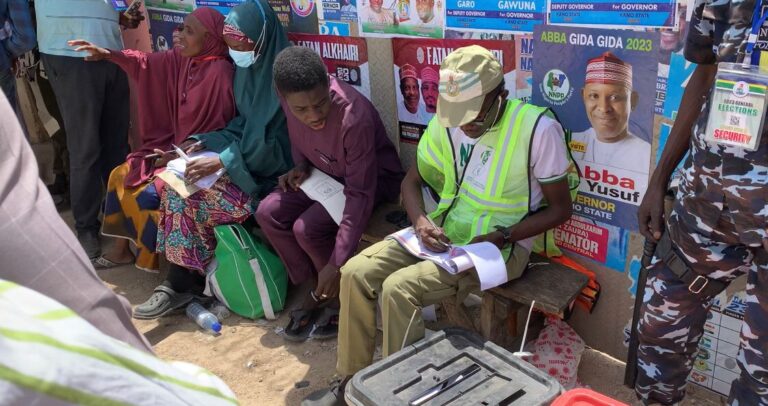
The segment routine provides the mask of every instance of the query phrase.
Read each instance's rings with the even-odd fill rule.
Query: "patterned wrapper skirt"
[[[151,182],[136,188],[126,188],[124,182],[129,170],[128,164],[124,163],[113,170],[108,181],[104,212],[104,219],[101,232],[103,235],[130,240],[134,243],[137,249],[135,260],[135,266],[140,269],[151,272],[159,272],[159,258],[156,252],[160,199],[155,183]]]
[[[203,189],[184,199],[172,187],[164,187],[161,193],[161,203],[159,227],[157,235],[157,251],[164,254],[169,262],[197,271],[202,274],[213,257],[216,245],[214,227],[219,225],[241,223],[254,213],[253,199],[237,187],[225,174],[209,189]]]

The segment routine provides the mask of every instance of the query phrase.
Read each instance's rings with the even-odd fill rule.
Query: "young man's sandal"
[[[318,313],[317,309],[310,310],[295,310],[291,312],[291,318],[288,325],[285,329],[283,335],[284,339],[294,342],[301,342],[306,341],[309,337],[311,332],[314,327],[314,323],[317,317]]]

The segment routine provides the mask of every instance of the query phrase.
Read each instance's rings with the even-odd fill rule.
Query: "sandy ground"
[[[278,333],[288,322],[288,312],[284,310],[276,321],[246,319],[233,315],[221,321],[224,326],[219,336],[214,336],[201,330],[182,313],[152,321],[135,320],[136,327],[145,335],[162,359],[192,362],[206,368],[220,377],[231,387],[243,405],[298,405],[303,398],[314,390],[325,388],[335,378],[336,340],[322,341],[309,341],[299,344],[289,343],[283,340]],[[587,349],[583,355],[579,370],[580,381],[594,390],[629,404],[638,405],[633,393],[623,385],[624,363],[592,349]],[[129,265],[97,272],[101,278],[117,293],[126,297],[134,306],[146,300],[155,286],[163,280],[163,274],[146,273]],[[724,404],[723,399],[714,393],[695,387],[689,387],[689,397],[681,404],[714,406]],[[298,295],[289,293],[288,309],[299,304]],[[72,225],[70,213],[62,213],[66,221]]]

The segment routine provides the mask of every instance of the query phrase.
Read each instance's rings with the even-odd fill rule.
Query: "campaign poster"
[[[196,0],[196,7],[209,7],[215,9],[221,13],[226,16],[232,8],[246,1],[247,0]]]
[[[272,8],[281,24],[286,31],[289,29],[291,20],[291,8],[289,0],[268,0],[268,3]]]
[[[318,34],[318,11],[317,0],[289,0],[291,12],[290,24],[288,28],[288,32],[294,32],[312,34]]]
[[[194,10],[195,4],[195,0],[146,0],[145,5],[147,9],[161,9],[170,10],[178,12],[184,12],[188,13]]]
[[[629,231],[621,228],[574,215],[567,222],[554,228],[554,237],[556,245],[564,250],[604,265],[619,272],[624,272],[630,236]]]
[[[396,88],[396,98],[399,126],[399,133],[401,142],[417,144],[420,138],[436,110],[439,85],[439,69],[443,59],[455,49],[471,45],[480,45],[491,51],[501,63],[503,68],[505,84],[511,95],[515,95],[515,41],[446,40],[395,38],[392,40],[393,50],[394,72]]]
[[[522,34],[520,35],[515,35],[515,42],[516,64],[517,71],[516,76],[516,88],[515,97],[525,102],[529,102],[532,94],[532,83],[533,79],[532,75],[533,63],[533,37],[529,34]]]
[[[623,1],[603,0],[549,0],[549,23],[552,24],[573,26],[578,25],[636,29],[643,28],[676,28],[677,18],[677,0],[627,0]]]
[[[370,78],[368,61],[367,46],[365,40],[361,38],[339,37],[290,33],[287,35],[294,45],[307,47],[313,50],[321,56],[330,74],[351,85],[370,100]]]
[[[318,32],[322,35],[345,36],[359,36],[358,26],[357,0],[317,0],[318,9]]]
[[[536,25],[545,24],[546,18],[547,0],[446,0],[446,28],[473,31],[496,31],[518,33],[531,33]]]
[[[445,6],[443,0],[358,0],[358,16],[360,29],[364,36],[379,37],[400,37],[404,36],[434,38],[443,38],[443,23],[445,11]]]
[[[636,214],[648,183],[659,55],[659,33],[634,31],[591,29],[577,27],[539,26],[534,33],[536,54],[533,72],[533,104],[552,107],[567,130],[573,131],[570,146],[573,157],[581,172],[582,180],[578,189],[583,203],[573,208],[577,215],[634,231],[638,230]]]
[[[357,22],[358,20],[357,5],[357,0],[318,0],[318,4],[322,12],[321,18],[326,21]]]
[[[162,52],[180,46],[180,35],[183,28],[183,23],[187,13],[175,12],[166,10],[148,9],[147,11],[149,23],[149,30],[152,41],[153,50],[157,52]]]
[[[444,39],[464,39],[487,40],[514,40],[515,36],[510,33],[488,32],[470,31],[450,29],[444,29]]]

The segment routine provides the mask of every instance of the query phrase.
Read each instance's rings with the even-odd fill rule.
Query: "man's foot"
[[[338,331],[339,309],[329,308],[331,307],[324,307],[315,324],[315,326],[310,335],[310,338],[322,340],[334,338],[338,336]]]
[[[343,379],[345,380],[335,382],[328,388],[316,391],[307,396],[301,403],[301,406],[344,406],[347,404],[344,399],[344,391],[349,378]]]
[[[318,313],[315,308],[311,310],[295,310],[291,312],[291,317],[287,327],[285,328],[283,338],[289,341],[298,342],[306,341],[312,330]]]
[[[101,248],[99,236],[97,232],[89,231],[85,231],[83,232],[78,232],[78,240],[81,245],[85,251],[88,257],[92,260],[99,257],[101,253]]]

